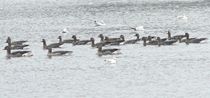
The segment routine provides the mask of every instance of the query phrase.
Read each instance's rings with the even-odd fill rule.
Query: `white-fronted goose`
[[[60,48],[61,45],[63,45],[63,43],[53,43],[48,45],[46,44],[46,40],[44,39],[42,39],[43,45],[43,49],[58,48]]]
[[[52,48],[49,48],[48,50],[48,54],[46,55],[51,56],[58,56],[69,55],[73,53],[73,51],[52,51]]]

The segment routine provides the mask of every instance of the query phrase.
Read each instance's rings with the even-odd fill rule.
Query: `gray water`
[[[53,57],[50,60],[47,56],[47,51],[43,50],[41,40],[43,38],[47,39],[47,43],[58,42],[57,38],[60,34],[64,39],[69,38],[74,34],[83,39],[96,38],[98,42],[100,40],[96,37],[101,33],[108,36],[118,37],[121,33],[125,35],[127,39],[132,39],[135,32],[129,29],[128,25],[133,26],[144,26],[145,31],[137,31],[142,36],[155,35],[167,38],[166,31],[170,30],[173,35],[189,32],[191,37],[210,37],[210,2],[206,0],[125,0],[37,0],[0,0],[0,45],[1,49],[0,54],[0,97],[3,98],[178,98],[209,98],[210,94],[210,45],[208,40],[200,44],[192,44],[188,45],[176,43],[174,46],[164,46],[160,47],[154,46],[143,47],[142,42],[134,45],[125,45],[113,47],[121,49],[121,54],[117,55],[105,56],[100,57],[96,55],[97,49],[90,48],[90,45],[80,46],[73,46],[70,44],[63,45],[61,49],[55,50],[70,50],[74,52],[71,56]],[[29,40],[30,48],[25,50],[31,50],[34,56],[8,59],[6,57],[6,51],[2,50],[5,45],[5,39],[9,36],[14,40]],[[95,27],[92,20],[103,20],[106,24],[105,26]],[[68,28],[69,32],[65,34],[60,33],[64,28]],[[106,61],[115,58],[117,63],[113,64]],[[186,20],[178,19],[178,17],[184,15],[189,18]]]

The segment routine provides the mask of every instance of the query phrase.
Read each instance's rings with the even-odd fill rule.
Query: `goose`
[[[17,51],[11,52],[11,47],[9,45],[7,49],[6,48],[7,52],[7,57],[10,57],[8,58],[13,57],[29,57],[34,55],[30,52],[32,51]]]
[[[106,25],[102,19],[99,23],[99,21],[94,21],[95,26],[102,26]]]
[[[102,47],[98,47],[98,55],[110,55],[114,54],[114,52],[121,50],[116,48],[110,49],[102,49]]]
[[[10,37],[8,37],[6,43],[9,43],[9,41],[11,45],[21,45],[26,42],[29,42],[27,40],[15,41],[12,42]]]
[[[69,55],[73,53],[73,51],[52,51],[52,48],[49,48],[48,50],[48,54],[46,55],[51,56],[60,56]]]
[[[186,44],[193,43],[199,43],[204,40],[207,40],[207,38],[189,38],[189,33],[185,33],[186,37]]]
[[[72,38],[74,39],[73,44],[74,45],[85,45],[89,42],[92,42],[89,40],[81,40],[77,41],[77,39],[76,35],[73,35]]]
[[[90,38],[91,43],[91,47],[99,47],[104,46],[108,44],[110,43],[104,42],[95,43],[95,39],[94,38]]]
[[[11,50],[14,50],[23,49],[28,46],[30,45],[11,45]],[[9,46],[5,46],[4,49],[4,50],[8,50],[6,49],[9,48]]]
[[[57,43],[53,43],[48,45],[46,44],[46,40],[44,39],[42,39],[43,47],[43,49],[56,48],[60,48],[61,45],[63,45],[63,43],[59,43],[61,42]]]
[[[74,39],[70,39],[62,40],[62,38],[63,37],[59,36],[58,35],[59,43],[73,43],[74,41]],[[77,38],[76,41],[79,41]]]
[[[134,35],[138,38],[132,40],[128,40],[123,43],[124,44],[134,44],[138,42],[140,40],[138,32],[137,34]]]

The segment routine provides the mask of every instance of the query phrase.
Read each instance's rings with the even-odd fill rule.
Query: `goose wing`
[[[208,39],[206,38],[200,38],[196,39],[193,39],[188,42],[192,43],[200,43],[202,41]]]
[[[112,53],[116,51],[121,50],[119,49],[113,48],[115,49],[103,49],[102,52],[111,52]]]
[[[62,41],[64,42],[62,43],[73,43],[75,41],[72,39],[67,39]]]
[[[176,40],[167,40],[163,42],[163,45],[171,45],[175,43],[176,42],[178,41]]]
[[[89,40],[81,40],[83,41],[79,41],[73,42],[73,45],[84,45],[88,43],[89,42],[91,41]]]
[[[55,51],[51,53],[53,54],[62,55],[74,53],[71,51]]]
[[[19,45],[24,43],[28,41],[25,40],[21,40],[23,41],[15,41],[10,44],[14,45]]]
[[[11,55],[13,56],[20,57],[27,53],[30,53],[32,51],[14,51],[16,52],[12,52]]]
[[[128,40],[123,43],[125,44],[134,44],[139,40],[134,39],[132,40]]]
[[[52,48],[58,48],[63,44],[59,43],[51,43],[53,44],[49,44],[47,47],[47,49]]]

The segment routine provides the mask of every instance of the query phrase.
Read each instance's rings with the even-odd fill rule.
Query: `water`
[[[191,37],[210,37],[210,27],[209,23],[210,9],[210,2],[206,0],[201,1],[197,0],[139,0],[135,1],[131,0],[85,0],[71,0],[44,0],[40,1],[36,0],[0,0],[0,44],[1,50],[6,44],[4,43],[8,35],[15,40],[29,40],[28,44],[30,44],[29,50],[33,52],[34,56],[29,58],[25,57],[19,58],[6,59],[6,53],[2,50],[0,52],[0,98],[25,98],[29,97],[38,98],[42,97],[61,98],[131,98],[157,98],[167,97],[171,98],[178,97],[196,97],[208,98],[210,94],[209,86],[210,66],[210,49],[209,40],[201,44],[191,44],[187,46],[184,44],[176,44],[172,46],[165,46],[161,47],[153,46],[143,47],[142,42],[135,45],[130,45],[115,47],[122,49],[119,51],[123,54],[117,55],[100,57],[96,55],[97,49],[90,48],[90,45],[82,46],[73,46],[66,43],[60,50],[70,50],[74,53],[70,56],[58,57],[54,57],[50,59],[46,56],[47,52],[42,49],[41,38],[47,39],[47,43],[56,42],[59,35],[63,36],[64,39],[69,38],[74,34],[83,39],[88,39],[93,36],[99,41],[97,37],[101,32],[102,34],[115,37],[124,34],[127,40],[133,38],[133,31],[128,29],[128,25],[133,26],[144,26],[145,31],[137,31],[141,36],[156,35],[166,38],[166,31],[171,29],[172,35],[189,32]],[[108,25],[100,27],[94,27],[93,20],[102,20]],[[70,32],[65,35],[60,32],[67,26]],[[105,60],[116,58],[116,64],[111,64]],[[177,16],[187,15],[188,20],[177,19]]]

